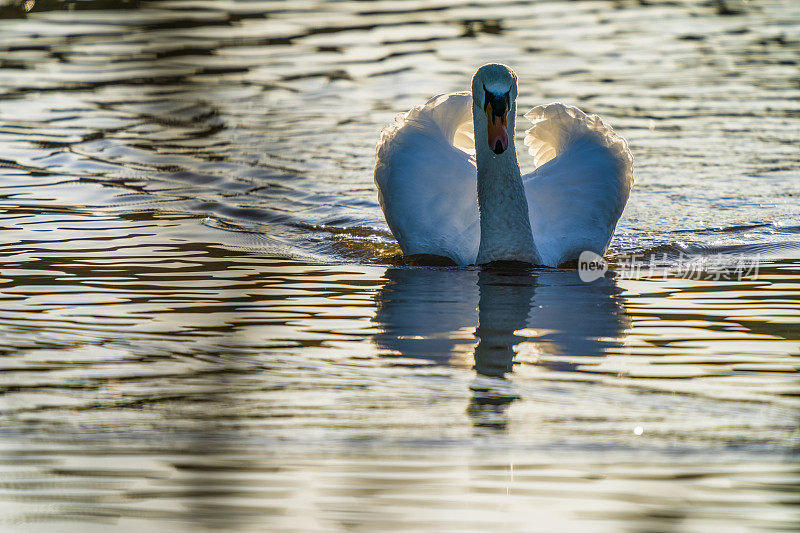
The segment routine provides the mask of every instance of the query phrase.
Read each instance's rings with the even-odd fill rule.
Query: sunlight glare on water
[[[800,325],[800,84],[800,4],[791,0],[667,2],[265,1],[37,1],[0,4],[0,531],[410,531],[443,532],[794,531],[800,521]],[[635,159],[635,187],[608,254],[611,274],[585,284],[574,270],[443,268],[404,266],[380,211],[372,176],[375,141],[394,116],[440,92],[466,90],[475,68],[489,60],[512,64],[520,79],[519,112],[555,100],[599,114],[628,140]],[[702,276],[740,260],[758,267],[747,276]],[[706,272],[681,277],[682,259],[701,258]],[[519,152],[522,168],[533,168],[530,155]]]

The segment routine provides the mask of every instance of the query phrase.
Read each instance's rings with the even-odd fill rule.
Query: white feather
[[[471,264],[475,262],[480,239],[476,185],[476,168],[474,158],[464,150],[470,150],[472,128],[471,95],[467,92],[436,96],[423,105],[397,116],[394,124],[383,129],[376,152],[375,180],[379,193],[379,200],[388,224],[405,255],[428,254],[449,257],[458,264]]]
[[[480,228],[477,201],[477,173],[474,155],[472,97],[469,91],[435,96],[424,104],[396,117],[395,123],[383,129],[376,151],[375,181],[386,220],[405,255],[430,254],[447,257],[462,265],[475,264],[480,240]],[[576,108],[554,103],[532,109],[525,116],[533,122],[524,140],[538,167],[523,178],[534,242],[544,265],[553,266],[576,259],[583,250],[604,254],[627,199],[633,182],[633,159],[625,141],[595,115],[587,115]]]
[[[537,169],[522,177],[527,197],[534,241],[543,263],[552,266],[575,259],[586,249],[601,255],[606,251],[628,198],[633,182],[633,158],[624,139],[620,137],[596,115],[587,115],[577,108],[557,103],[532,108],[525,116],[534,124],[526,133],[525,142],[534,158]]]

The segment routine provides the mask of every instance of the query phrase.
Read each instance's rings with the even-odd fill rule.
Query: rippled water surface
[[[0,2],[0,475],[0,531],[523,532],[798,531],[800,522],[800,7],[795,0],[702,2],[236,1],[50,1]],[[555,99],[601,115],[631,143],[637,182],[609,252],[612,274],[585,284],[574,270],[405,267],[379,210],[371,175],[377,133],[395,115],[439,92],[467,89],[473,69],[488,60],[509,63],[520,75],[520,111]],[[696,275],[685,274],[685,257],[700,260]]]

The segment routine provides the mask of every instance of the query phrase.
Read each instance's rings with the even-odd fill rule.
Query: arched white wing
[[[476,191],[477,185],[470,92],[437,95],[424,104],[397,116],[393,124],[383,129],[376,151],[375,181],[379,192],[379,200],[389,226],[405,255],[428,254],[449,257],[458,264],[474,264],[481,239]],[[528,203],[534,241],[543,263],[550,266],[577,259],[582,251],[589,250],[601,255],[605,252],[628,198],[633,182],[633,159],[626,142],[596,115],[587,115],[577,108],[554,103],[536,107],[525,115],[533,123],[524,140],[535,160],[536,170],[522,177]]]
[[[477,173],[475,164],[472,117],[472,99],[469,92],[438,95],[426,103],[397,116],[393,124],[383,129],[377,146],[374,176],[379,193],[379,200],[388,224],[405,255],[428,254],[449,257],[458,264],[473,264],[476,260],[480,237],[477,201]]]
[[[528,146],[537,166],[536,170],[522,177],[528,201],[534,241],[544,264],[552,266],[577,259],[582,251],[588,250],[601,255],[605,252],[628,198],[633,182],[633,157],[624,139],[619,136],[596,115],[587,115],[577,108],[557,103],[534,107],[525,116],[534,124],[526,133],[524,144]]]

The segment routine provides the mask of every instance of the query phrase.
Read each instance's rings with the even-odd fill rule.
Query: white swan
[[[633,185],[633,159],[626,142],[596,116],[559,103],[536,107],[524,115],[533,123],[524,140],[534,158],[537,169],[521,176],[513,139],[516,114],[517,76],[508,66],[488,63],[475,72],[471,91],[439,95],[401,115],[382,131],[376,150],[375,180],[385,218],[404,254],[444,256],[461,265],[488,263],[494,261],[517,261],[554,267],[574,260],[586,249],[600,255],[604,254]]]

